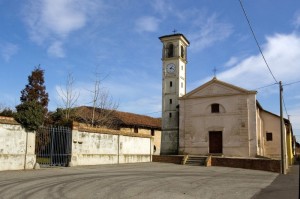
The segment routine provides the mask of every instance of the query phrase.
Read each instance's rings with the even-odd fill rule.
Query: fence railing
[[[67,127],[59,126],[49,126],[45,127],[41,127],[36,133],[36,145],[35,150],[37,162],[42,166],[68,166],[71,156],[71,151],[72,133],[71,128]]]

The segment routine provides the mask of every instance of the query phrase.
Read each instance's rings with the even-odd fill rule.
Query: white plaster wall
[[[78,165],[86,165],[109,164],[113,164],[118,163],[118,156],[117,158],[118,150],[118,135],[103,134],[97,133],[81,132],[73,129],[72,134],[72,154],[71,163],[73,166]]]
[[[72,166],[81,165],[87,165],[110,164],[126,163],[141,162],[151,162],[151,153],[152,155],[151,146],[153,149],[153,146],[150,138],[133,137],[120,135],[104,134],[98,133],[82,132],[73,129],[72,142],[72,153],[71,164]]]
[[[151,140],[150,138],[132,137],[120,135],[120,148],[119,159],[119,163],[124,163],[143,162],[150,162],[151,160],[151,156],[150,156],[152,148]]]
[[[257,134],[257,116],[256,109],[257,111],[256,104],[256,95],[252,94],[247,96],[248,112],[248,121],[249,145],[249,156],[251,157],[255,157],[259,152],[257,148],[258,146],[258,142],[259,138]]]
[[[20,125],[0,124],[0,170],[13,170],[28,169],[32,169],[36,163],[35,148],[35,133],[26,133],[24,129]],[[26,148],[26,143],[27,145],[27,151]],[[26,164],[24,164],[26,160]]]
[[[202,154],[204,155],[209,153],[209,131],[223,131],[223,154],[227,156],[234,156],[247,157],[254,154],[250,154],[249,143],[249,136],[256,138],[256,119],[255,98],[253,93],[249,95],[232,95],[217,97],[202,97],[181,100],[180,105],[180,154]],[[221,105],[220,113],[211,113],[210,104],[217,103]],[[252,145],[256,147],[256,140]],[[250,111],[249,109],[255,109]]]

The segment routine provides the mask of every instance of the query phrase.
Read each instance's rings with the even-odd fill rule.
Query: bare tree
[[[69,120],[71,115],[72,108],[75,106],[80,95],[80,93],[75,91],[74,88],[74,81],[75,81],[73,76],[72,73],[69,72],[67,78],[65,86],[63,87],[60,86],[59,89],[56,90],[61,99],[61,100],[63,104],[63,108],[66,121],[67,120]]]
[[[109,128],[113,127],[115,119],[115,113],[118,107],[118,103],[114,101],[108,90],[102,87],[101,88],[101,83],[104,78],[101,81],[97,72],[96,74],[96,79],[93,85],[95,87],[91,90],[88,91],[90,91],[92,100],[91,101],[92,107],[88,107],[85,109],[80,111],[80,116],[85,122],[93,127],[96,126],[105,126]]]
[[[94,91],[92,91],[93,99],[92,103],[93,105],[91,125],[93,126],[98,125],[102,126],[113,127],[112,126],[114,122],[114,114],[116,111],[118,107],[118,103],[115,102],[110,94],[108,90],[105,89],[100,87],[100,81],[101,80],[97,79],[94,84]]]

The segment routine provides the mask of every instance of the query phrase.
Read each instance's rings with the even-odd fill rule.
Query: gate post
[[[24,170],[27,169],[31,169],[35,168],[36,162],[35,145],[35,132],[25,132],[26,134],[25,146],[24,159]]]

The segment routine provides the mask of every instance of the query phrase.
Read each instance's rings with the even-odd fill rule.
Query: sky
[[[53,110],[63,106],[60,91],[65,88],[68,75],[72,73],[74,91],[79,97],[76,105],[91,105],[93,88],[96,80],[101,79],[101,88],[107,91],[119,105],[118,110],[157,117],[161,116],[162,77],[161,70],[162,64],[161,59],[162,45],[158,37],[171,34],[174,29],[179,33],[183,33],[190,42],[187,52],[188,59],[187,70],[187,92],[214,78],[213,68],[217,69],[216,75],[218,79],[246,89],[258,91],[257,98],[263,108],[276,114],[280,114],[279,103],[279,86],[276,82],[282,81],[285,108],[283,117],[290,117],[298,142],[300,138],[300,0],[242,0],[244,7],[263,54],[275,78],[273,78],[260,53],[238,0],[219,1],[215,0],[71,0],[0,0],[0,105],[13,108],[20,103],[20,92],[28,82],[28,77],[36,66],[40,66],[45,72],[45,85],[50,98],[49,109]]]

